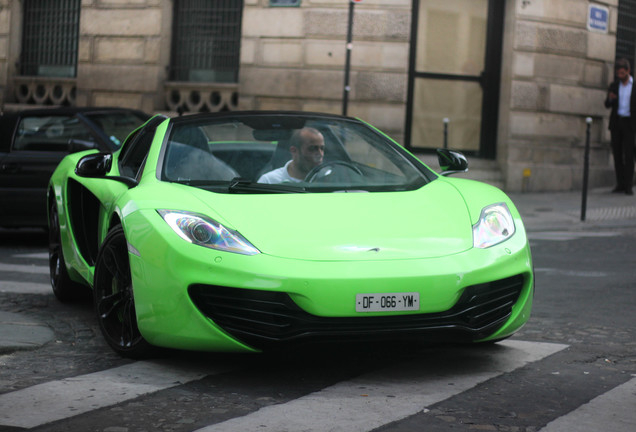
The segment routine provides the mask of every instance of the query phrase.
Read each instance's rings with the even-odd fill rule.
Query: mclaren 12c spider
[[[442,174],[436,173],[382,132],[357,118],[299,112],[233,112],[200,114],[171,118],[156,115],[131,133],[119,149],[109,154],[92,150],[66,155],[53,174],[48,187],[49,248],[51,281],[55,296],[66,302],[91,291],[99,324],[107,343],[122,356],[137,358],[149,356],[159,347],[204,351],[255,352],[306,344],[355,341],[380,347],[387,341],[491,342],[509,337],[529,319],[533,300],[534,278],[530,247],[518,210],[501,190],[480,182],[447,176],[468,169],[463,154],[445,149],[437,150]]]

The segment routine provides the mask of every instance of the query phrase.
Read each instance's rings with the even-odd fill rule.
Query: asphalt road
[[[41,232],[0,233],[0,310],[39,320],[51,328],[54,338],[39,348],[0,355],[0,430],[133,432],[148,431],[372,431],[584,431],[636,431],[636,351],[636,229],[628,226],[609,227],[568,231],[530,232],[536,275],[535,304],[531,321],[509,341],[492,346],[384,346],[366,350],[344,349],[320,350],[272,355],[233,355],[175,352],[155,361],[135,362],[116,357],[103,342],[89,302],[66,305],[57,302],[47,288],[46,238]]]

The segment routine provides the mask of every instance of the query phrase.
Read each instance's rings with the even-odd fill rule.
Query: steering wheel
[[[317,178],[323,178],[331,174],[331,171],[321,175],[319,173],[327,167],[332,166],[341,166],[353,171],[358,175],[363,176],[362,171],[356,166],[350,162],[339,160],[334,160],[325,162],[315,167],[306,175],[305,180],[306,182],[310,183],[314,182]]]

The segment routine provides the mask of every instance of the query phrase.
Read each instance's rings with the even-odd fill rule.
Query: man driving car
[[[274,184],[288,182],[301,182],[313,168],[319,165],[323,162],[325,147],[323,135],[316,128],[306,127],[294,132],[290,140],[290,147],[291,159],[284,166],[264,174],[258,179],[258,183]]]

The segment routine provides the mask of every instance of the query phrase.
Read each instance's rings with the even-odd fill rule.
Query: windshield
[[[84,115],[90,120],[104,131],[114,145],[119,147],[126,137],[135,129],[146,121],[148,117],[144,117],[134,112],[124,111],[114,111],[112,112],[107,112],[91,113]]]
[[[320,192],[354,191],[359,192],[410,190],[421,187],[432,177],[424,166],[388,138],[362,122],[350,119],[325,116],[260,114],[217,118],[211,117],[200,117],[187,121],[176,121],[170,130],[163,157],[161,180],[178,182],[221,192],[259,193]]]

